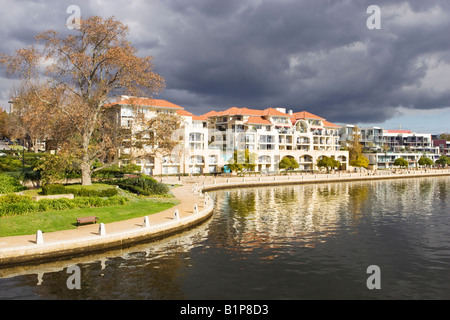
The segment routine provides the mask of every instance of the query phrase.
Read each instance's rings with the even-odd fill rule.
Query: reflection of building
[[[278,187],[271,187],[225,191],[217,194],[219,203],[225,201],[233,214],[233,219],[227,220],[230,225],[226,228],[232,233],[227,241],[238,241],[240,246],[249,250],[263,246],[272,248],[285,246],[287,240],[291,241],[289,245],[313,246],[317,243],[325,241],[326,237],[334,234],[336,227],[342,220],[341,211],[348,212],[347,207],[351,202],[349,189],[352,184],[332,184],[305,185]],[[226,200],[220,199],[225,196]]]

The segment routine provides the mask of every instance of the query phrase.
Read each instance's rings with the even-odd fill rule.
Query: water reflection
[[[272,299],[335,298],[339,299],[374,298],[450,298],[450,216],[450,177],[377,181],[237,189],[210,193],[216,204],[213,218],[204,224],[177,236],[120,250],[42,265],[0,270],[0,298],[65,299]],[[382,291],[368,291],[365,284],[367,278],[366,267],[372,264],[380,265],[383,277]],[[80,265],[82,290],[70,290],[66,288],[67,268],[71,265]]]
[[[217,245],[226,245],[230,243],[238,243],[245,251],[257,246],[266,246],[271,248],[293,244],[308,247],[312,247],[336,233],[341,221],[349,219],[354,223],[361,214],[361,208],[368,198],[370,185],[362,184],[319,184],[311,186],[307,185],[282,187],[247,189],[234,190],[217,193],[217,202],[223,205],[222,210],[227,212],[230,218],[224,217],[224,221],[227,232],[227,242],[222,242],[222,237]],[[352,217],[342,213],[350,212]]]
[[[184,299],[185,297],[177,281],[182,270],[190,266],[188,253],[207,236],[208,222],[200,226],[175,236],[169,237],[159,241],[137,245],[127,248],[65,260],[34,265],[0,269],[0,299],[24,298],[23,293],[16,297],[17,291],[26,288],[32,288],[34,293],[38,297],[48,299],[85,299],[89,298],[100,299]],[[69,274],[67,268],[74,265],[81,267],[81,290],[69,290],[66,284]],[[2,278],[10,281],[1,281]]]

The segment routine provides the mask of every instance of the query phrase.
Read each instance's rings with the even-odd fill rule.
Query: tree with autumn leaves
[[[36,37],[37,44],[18,50],[15,55],[0,55],[0,62],[5,68],[8,74],[17,74],[22,80],[25,88],[20,95],[13,97],[18,103],[28,101],[27,107],[37,113],[51,116],[52,122],[57,124],[56,128],[71,128],[60,147],[60,151],[69,153],[72,158],[76,159],[82,174],[82,185],[90,185],[92,173],[118,162],[118,151],[123,141],[133,140],[117,127],[117,117],[104,106],[111,102],[109,97],[121,95],[151,97],[162,90],[164,86],[164,79],[153,71],[152,57],[139,57],[136,50],[127,39],[128,28],[113,17],[106,19],[96,16],[81,20],[80,29],[74,29],[72,34],[62,37],[54,30],[43,32]],[[166,129],[171,126],[161,125],[161,121],[168,124],[178,120],[174,117],[166,117],[153,122]],[[151,138],[159,135],[150,123],[142,127],[147,129]],[[93,164],[100,159],[105,165],[94,168]],[[166,130],[164,137],[170,136]],[[53,137],[62,135],[53,133]]]
[[[359,129],[356,125],[350,140],[346,142],[348,146],[347,146],[349,153],[349,162],[350,166],[362,168],[361,167],[367,168],[370,164],[368,159],[364,156],[362,150],[362,146],[360,142],[360,138]]]

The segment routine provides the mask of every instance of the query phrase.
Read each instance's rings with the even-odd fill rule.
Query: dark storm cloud
[[[448,90],[434,92],[422,84],[430,67],[423,60],[430,55],[437,59],[448,59],[449,42],[447,35],[449,29],[448,6],[445,2],[403,3],[384,1],[380,4],[382,16],[382,30],[369,30],[366,26],[368,2],[334,1],[297,1],[235,2],[225,10],[210,11],[211,1],[198,1],[178,7],[178,1],[168,1],[172,7],[177,7],[186,24],[179,32],[172,32],[169,44],[163,53],[167,55],[161,62],[163,66],[167,61],[167,67],[161,69],[171,90],[166,93],[169,98],[175,90],[186,91],[196,95],[206,108],[198,108],[194,101],[189,106],[199,113],[231,106],[284,106],[298,111],[303,109],[320,114],[335,121],[382,121],[392,116],[398,106],[423,109],[449,107]],[[419,20],[435,18],[443,20],[437,23]],[[182,94],[177,94],[177,102],[183,105]],[[412,87],[416,89],[404,91],[404,87]],[[170,69],[169,65],[174,63],[178,67]]]
[[[160,97],[181,105],[198,115],[212,109],[219,110],[234,106],[260,107],[285,107],[296,111],[305,110],[321,115],[334,122],[380,122],[393,116],[399,106],[418,110],[449,107],[450,50],[450,10],[448,1],[356,1],[318,0],[314,1],[212,0],[165,0],[123,2],[122,1],[78,1],[83,15],[115,16],[130,27],[130,40],[139,50],[139,55],[153,55],[156,71],[166,78],[167,89]],[[22,27],[14,18],[23,18],[24,13],[16,9],[7,19],[12,25],[8,32],[1,33],[4,42],[16,45],[29,41],[28,33],[48,29],[66,22],[65,8],[76,1],[35,3],[37,27]],[[380,6],[382,30],[370,30],[366,27],[367,7],[373,4]]]

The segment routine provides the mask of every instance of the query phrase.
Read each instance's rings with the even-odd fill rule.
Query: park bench
[[[90,217],[83,217],[77,218],[77,228],[80,224],[91,223],[96,223],[98,221],[98,217],[92,216],[88,216]]]

